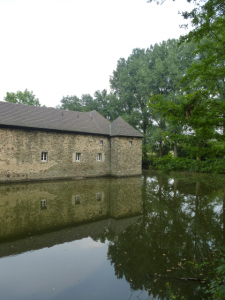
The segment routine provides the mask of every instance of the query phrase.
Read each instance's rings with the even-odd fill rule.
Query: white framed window
[[[77,205],[82,203],[80,195],[72,195],[72,205]]]
[[[103,146],[103,140],[100,140],[100,146]]]
[[[81,153],[76,153],[76,161],[81,161]]]
[[[129,146],[132,146],[132,141],[129,141]]]
[[[41,210],[47,209],[47,201],[48,200],[45,199],[41,200]]]
[[[43,162],[47,162],[48,160],[48,152],[41,152],[41,161]]]
[[[97,161],[102,161],[102,153],[98,153],[97,156]]]
[[[101,201],[101,193],[97,193],[96,195],[97,201]]]
[[[75,198],[75,205],[81,204],[80,203],[80,195],[76,195]]]

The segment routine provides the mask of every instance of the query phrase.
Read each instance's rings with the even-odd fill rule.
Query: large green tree
[[[146,51],[143,49],[134,49],[131,54],[126,61],[126,59],[122,58],[118,61],[116,70],[113,71],[113,76],[111,76],[110,81],[111,88],[113,92],[117,97],[120,104],[120,115],[133,126],[142,131],[145,136],[148,126],[150,122],[150,114],[147,106],[146,105],[148,101],[150,93],[149,84],[150,73],[149,66],[147,59]]]
[[[81,103],[81,100],[76,96],[69,96],[67,95],[62,98],[60,102],[61,102],[61,105],[58,105],[57,108],[66,110],[77,111],[83,111],[83,107]]]
[[[170,124],[165,122],[165,118],[161,116],[157,112],[153,107],[148,107],[147,104],[151,95],[155,94],[159,94],[166,99],[169,97],[176,99],[180,91],[179,80],[185,75],[188,68],[192,65],[194,58],[192,54],[195,46],[194,44],[184,45],[178,47],[177,40],[173,39],[157,44],[151,46],[147,49],[134,49],[132,53],[126,61],[123,57],[118,61],[117,68],[110,79],[111,88],[120,103],[120,115],[133,126],[143,132],[145,138],[143,147],[144,157],[150,149],[158,149],[160,157],[162,155],[165,144],[163,140],[163,133]],[[173,126],[170,131],[175,127]]]
[[[184,108],[188,114],[190,123],[192,122],[196,129],[196,137],[200,131],[207,131],[209,140],[217,140],[221,145],[224,144],[225,130],[225,50],[224,46],[225,42],[225,2],[216,0],[209,0],[203,5],[198,7],[189,13],[185,12],[183,16],[191,19],[194,29],[185,36],[181,38],[181,43],[194,41],[197,46],[194,54],[201,58],[200,62],[193,65],[188,71],[185,77],[180,81],[186,85],[184,90],[191,95],[185,96],[184,103]],[[214,146],[218,149],[218,145],[214,144]],[[212,127],[216,129],[213,132]]]
[[[82,95],[81,100],[76,96],[71,96],[63,97],[60,108],[64,109],[82,111],[88,111],[95,110],[111,121],[120,116],[131,125],[144,134],[143,147],[143,154],[145,159],[148,152],[157,151],[161,157],[165,151],[167,144],[177,144],[173,141],[164,139],[164,134],[168,128],[170,132],[178,133],[180,126],[175,126],[170,122],[166,122],[165,117],[160,115],[154,107],[147,106],[150,96],[155,94],[159,94],[167,101],[172,97],[176,103],[180,92],[179,80],[186,74],[188,68],[193,64],[194,58],[192,54],[195,48],[194,43],[184,44],[178,47],[178,40],[173,39],[158,44],[152,45],[147,49],[134,49],[128,59],[122,58],[118,60],[117,67],[110,79],[111,92],[109,95],[106,90],[96,91],[93,97],[88,94]]]
[[[89,94],[83,94],[80,98],[76,96],[64,96],[61,100],[61,105],[57,106],[57,108],[62,109],[76,111],[86,112],[95,110],[105,117],[106,118],[112,121],[117,118],[120,114],[121,109],[120,107],[120,103],[115,95],[115,94],[110,93],[108,94],[106,89],[100,91],[99,90],[94,93],[94,97],[93,97]]]
[[[113,121],[115,119],[120,116],[120,108],[119,103],[117,97],[113,94],[112,93],[108,94],[106,89],[102,90],[104,91],[99,91],[99,90],[94,93],[94,102],[95,102],[97,106],[96,110],[102,115],[109,120]]]
[[[8,102],[21,104],[37,106],[41,106],[41,105],[38,98],[33,94],[33,91],[28,91],[27,88],[24,92],[18,91],[16,92],[18,93],[11,93],[7,92],[6,97],[4,97],[4,100]]]
[[[192,21],[193,29],[188,34],[180,38],[180,45],[188,45],[194,42],[196,46],[194,53],[195,58],[195,62],[187,71],[185,75],[181,78],[180,85],[182,92],[179,98],[179,105],[173,102],[173,97],[166,103],[159,93],[155,93],[156,96],[152,97],[151,102],[155,102],[155,107],[158,112],[168,120],[174,124],[182,124],[184,131],[179,137],[184,147],[189,150],[189,153],[198,157],[223,155],[225,144],[225,50],[224,46],[225,42],[225,3],[217,0],[210,0],[203,2],[195,1],[196,5],[194,9],[190,12],[183,12],[183,17]]]

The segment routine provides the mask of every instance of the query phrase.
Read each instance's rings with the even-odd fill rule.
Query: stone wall
[[[45,131],[18,129],[0,128],[0,182],[9,181],[20,181],[58,179],[82,177],[117,176],[127,176],[140,175],[142,171],[141,161],[142,161],[142,138],[112,137],[92,135],[84,135],[72,133],[49,132]],[[42,153],[47,152],[47,161],[42,161]],[[81,160],[76,162],[76,153],[81,153]],[[101,161],[97,159],[99,152],[101,155]]]
[[[50,132],[31,130],[25,130],[0,128],[0,181],[40,180],[61,178],[103,176],[110,175],[110,138],[105,136],[83,135],[71,133],[66,133]],[[41,152],[47,152],[47,162],[41,161]],[[81,153],[81,161],[76,162],[76,153]],[[97,162],[97,157],[98,153],[102,153],[102,160]],[[103,140],[103,145],[100,145],[100,140]]]
[[[140,175],[142,172],[142,138],[122,137],[112,137],[111,140],[111,175],[116,176],[127,176]]]

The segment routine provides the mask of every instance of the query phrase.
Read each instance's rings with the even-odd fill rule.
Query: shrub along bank
[[[164,156],[161,158],[157,158],[149,157],[148,162],[149,169],[159,170],[159,171],[167,173],[171,171],[188,171],[192,172],[213,173],[225,173],[225,158],[215,158],[202,160],[202,161],[189,158],[182,158],[176,157],[178,158],[174,158],[170,155],[166,155],[168,156]],[[145,167],[147,165],[146,161],[145,163]]]

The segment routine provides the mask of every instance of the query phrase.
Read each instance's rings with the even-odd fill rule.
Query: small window
[[[41,201],[41,210],[43,210],[47,209],[47,201],[48,200],[44,199],[42,200]]]
[[[96,195],[97,199],[97,201],[101,201],[101,193],[97,193]]]
[[[80,203],[80,195],[76,195],[75,198],[75,205],[81,204]]]
[[[100,140],[100,146],[103,146],[103,140]]]
[[[41,152],[41,161],[46,162],[47,162],[48,156],[48,152]]]
[[[99,212],[99,214],[102,214],[102,209],[100,207]]]
[[[98,153],[97,157],[97,161],[102,161],[102,154],[100,153]]]
[[[129,146],[132,146],[132,141],[129,141]]]
[[[80,161],[81,159],[81,153],[76,153],[76,161]]]
[[[72,205],[79,205],[79,204],[83,202],[80,200],[80,195],[72,195]]]

